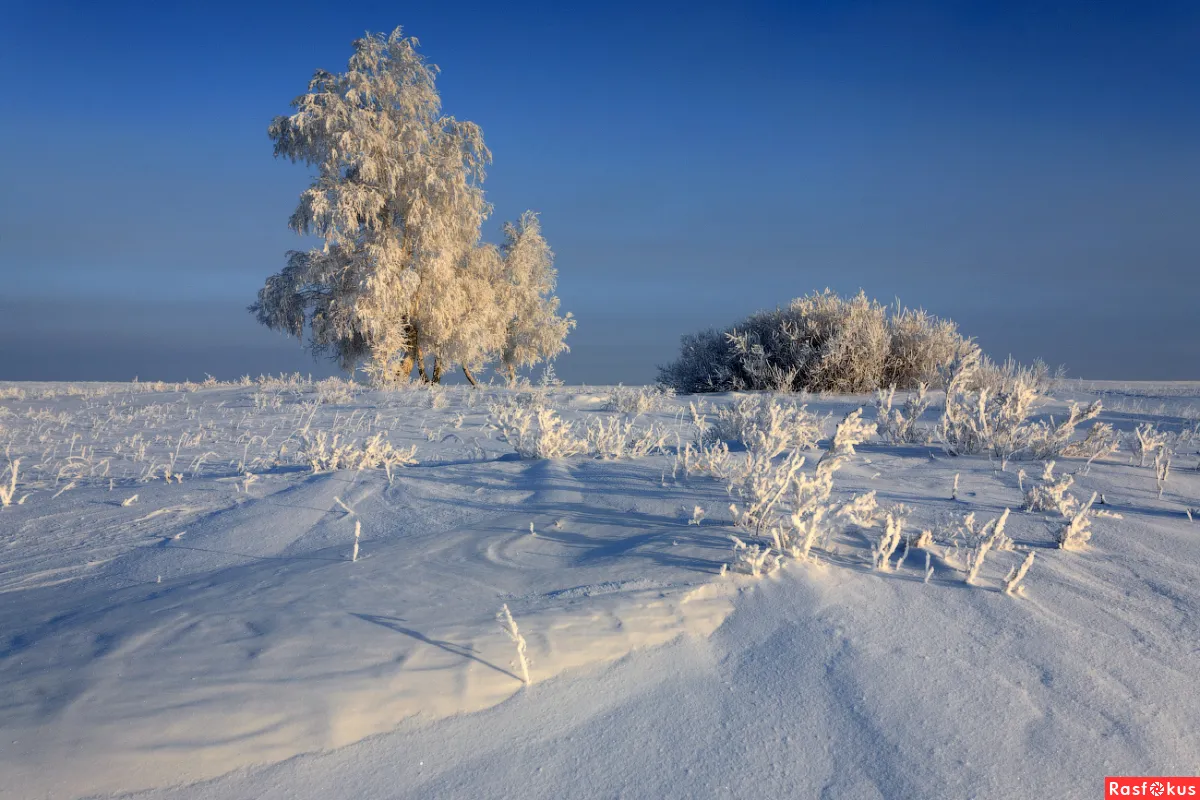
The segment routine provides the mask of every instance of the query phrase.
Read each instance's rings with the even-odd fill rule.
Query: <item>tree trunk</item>
[[[424,356],[421,348],[418,342],[415,349],[415,358],[418,374],[422,382],[427,383],[429,382],[425,369]]]
[[[470,383],[473,387],[478,388],[478,384],[468,367],[464,364],[462,368],[465,376]]]
[[[442,362],[439,356],[435,355],[432,376],[432,382],[439,385],[442,377]]]
[[[410,379],[418,349],[416,344],[417,340],[417,333],[415,328],[411,328],[407,336],[408,341],[406,342],[405,355],[397,371],[398,382],[407,383]]]

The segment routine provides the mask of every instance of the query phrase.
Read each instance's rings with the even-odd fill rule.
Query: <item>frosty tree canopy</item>
[[[551,358],[566,349],[564,338],[574,323],[570,315],[559,316],[552,254],[531,211],[506,226],[502,247],[480,242],[480,227],[491,210],[481,187],[491,157],[478,125],[443,115],[435,81],[438,69],[417,52],[418,41],[397,29],[389,34],[369,34],[356,41],[346,73],[315,72],[305,93],[293,101],[294,115],[277,117],[268,128],[277,154],[316,167],[317,172],[288,223],[298,233],[322,237],[321,248],[289,252],[286,268],[268,279],[250,310],[265,325],[302,339],[307,327],[314,351],[335,355],[346,369],[362,365],[376,381],[407,380],[415,366],[425,378],[424,357],[434,356],[433,381],[449,363],[461,364],[465,371],[499,359],[509,372]]]

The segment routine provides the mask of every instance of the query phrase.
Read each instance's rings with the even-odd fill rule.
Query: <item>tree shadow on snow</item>
[[[354,612],[350,612],[352,616],[387,629],[407,636],[419,642],[433,646],[460,657],[471,660],[516,680],[521,681],[519,676],[476,655],[474,649],[469,646],[430,638],[420,632],[403,626],[397,623],[404,622],[403,618],[391,617]]]

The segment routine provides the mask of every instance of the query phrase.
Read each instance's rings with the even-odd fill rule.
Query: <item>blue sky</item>
[[[995,357],[1043,358],[1088,378],[1200,379],[1200,5],[1193,3],[865,3],[696,4],[198,3],[182,9],[164,4],[9,2],[0,29],[0,65],[9,79],[0,99],[0,279],[0,379],[167,379],[295,370],[329,373],[294,342],[257,326],[244,307],[299,241],[285,224],[308,177],[304,167],[273,159],[265,127],[304,87],[313,69],[343,70],[355,37],[401,25],[443,71],[439,83],[447,113],[481,124],[495,159],[485,187],[496,211],[484,228],[489,239],[527,207],[539,211],[558,260],[562,305],[580,320],[557,372],[572,383],[647,382],[688,331],[723,324],[825,286],[924,307],[954,319]]]

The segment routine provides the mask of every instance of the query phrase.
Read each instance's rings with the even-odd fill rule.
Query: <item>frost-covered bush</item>
[[[751,448],[744,461],[730,468],[727,474],[728,491],[735,501],[730,508],[735,524],[749,533],[771,552],[801,560],[806,559],[817,540],[825,531],[823,522],[837,510],[831,499],[834,475],[854,453],[854,447],[871,436],[875,426],[860,423],[861,408],[843,420],[831,448],[818,462],[813,473],[801,472],[806,459],[795,448],[782,459],[771,456],[769,450]],[[863,505],[861,497],[848,504],[859,511]],[[870,493],[869,503],[873,516],[874,494]],[[766,557],[763,553],[754,551],[755,557]],[[748,552],[738,554],[742,558],[750,556]]]
[[[1074,482],[1074,478],[1070,475],[1055,476],[1054,471],[1055,461],[1050,461],[1046,463],[1040,484],[1032,485],[1025,495],[1023,509],[1032,512],[1055,511],[1065,517],[1072,517],[1079,503],[1074,496],[1068,493]]]
[[[626,387],[619,384],[612,392],[605,404],[605,410],[615,412],[638,415],[663,410],[674,396],[674,390],[668,387]]]
[[[1101,400],[1096,400],[1085,409],[1074,403],[1070,403],[1068,418],[1057,424],[1052,417],[1048,423],[1042,422],[1033,425],[1029,434],[1028,450],[1031,457],[1040,460],[1055,458],[1066,455],[1075,429],[1080,423],[1094,419],[1099,415],[1102,409]],[[1105,431],[1094,426],[1095,436],[1090,433],[1086,445],[1082,443],[1072,451],[1082,453],[1100,453],[1113,440],[1106,438],[1101,438]]]
[[[335,377],[331,377],[320,381],[315,384],[318,398],[322,404],[348,404],[354,402],[359,387],[352,382]]]
[[[4,473],[0,473],[2,475],[6,473],[8,478],[7,485],[0,484],[0,507],[6,507],[12,504],[16,491],[21,459],[14,460],[10,460]]]
[[[572,424],[558,416],[553,409],[544,407],[534,408],[523,406],[512,397],[503,402],[490,406],[491,423],[500,433],[501,438],[513,447],[522,458],[539,459],[563,458],[588,452],[588,441],[580,436]]]
[[[657,426],[637,427],[632,421],[614,418],[595,420],[586,427],[586,438],[590,451],[603,460],[644,457],[654,452],[660,452],[665,448],[668,435]]]
[[[1031,387],[1037,394],[1044,395],[1050,393],[1064,376],[1064,368],[1060,366],[1056,371],[1052,372],[1046,363],[1040,359],[1035,359],[1031,365],[1023,365],[1010,357],[1000,364],[995,363],[985,356],[981,356],[976,370],[971,377],[968,388],[975,392],[986,388],[992,395],[1012,392],[1015,385],[1019,383]]]
[[[1092,535],[1090,521],[1093,505],[1098,497],[1095,491],[1087,503],[1070,514],[1060,529],[1057,538],[1060,549],[1069,550],[1076,550],[1081,549],[1089,542]]]
[[[771,397],[759,395],[739,398],[729,405],[716,408],[714,420],[705,426],[701,436],[705,443],[719,441],[740,443],[749,449],[770,452],[771,458],[791,449],[814,449],[821,436],[820,419],[805,407],[781,402]]]
[[[0,386],[0,400],[24,400],[26,396],[24,390],[19,387],[11,386]]]
[[[1131,452],[1139,459],[1140,466],[1146,466],[1146,458],[1155,458],[1159,450],[1169,447],[1171,443],[1171,436],[1169,432],[1158,430],[1154,424],[1144,423],[1138,425],[1129,439]]]
[[[973,380],[978,376],[981,354],[972,343],[945,370],[946,393],[943,414],[938,434],[947,452],[953,455],[967,455],[988,452],[1000,459],[1002,470],[1011,457],[1027,447],[1033,432],[1026,422],[1036,395],[1030,382],[1020,377],[1002,388],[1006,390],[993,394],[989,388],[971,389]]]
[[[1086,460],[1088,468],[1097,459],[1113,453],[1120,447],[1120,436],[1111,425],[1104,423],[1096,423],[1089,430],[1084,439],[1065,444],[1060,451],[1061,456],[1067,458],[1081,458]]]
[[[960,335],[954,322],[935,317],[922,310],[902,309],[890,318],[890,344],[881,387],[916,388],[921,384],[938,384],[940,368],[952,361],[964,346],[964,338]]]
[[[1005,533],[1005,528],[1010,512],[1006,508],[999,518],[989,521],[975,537],[975,542],[968,555],[966,583],[971,584],[975,583],[987,555],[992,550],[1011,549],[1011,540]]]
[[[876,399],[876,422],[878,435],[886,442],[901,444],[922,442],[928,439],[929,433],[917,427],[917,422],[932,403],[927,393],[927,383],[919,382],[915,392],[907,398],[900,408],[893,408],[896,389],[894,385],[887,390],[879,390]]]
[[[792,300],[788,307],[757,313],[727,330],[709,330],[683,337],[679,360],[660,368],[659,384],[687,393],[743,390],[865,392],[894,384],[901,389],[915,388],[919,382],[936,382],[940,367],[956,355],[965,343],[952,322],[938,319],[922,311],[899,309],[891,311],[861,292],[848,300],[827,290]]]
[[[330,435],[324,430],[303,437],[298,457],[310,465],[314,473],[327,472],[344,469],[384,469],[390,481],[394,467],[416,464],[414,445],[404,451],[397,449],[380,433],[360,443],[356,440],[344,440],[340,434]]]

